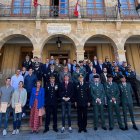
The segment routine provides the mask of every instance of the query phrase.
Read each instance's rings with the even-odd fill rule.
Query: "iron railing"
[[[3,17],[19,17],[32,18],[36,18],[36,17],[45,19],[50,18],[77,18],[74,14],[74,12],[75,6],[71,6],[69,7],[63,8],[56,6],[51,6],[39,5],[39,6],[35,8],[34,6],[28,7],[16,7],[0,5],[0,18]],[[117,19],[118,13],[118,9],[115,7],[97,7],[95,8],[91,7],[87,7],[81,6],[80,11],[80,17],[83,18],[97,19],[105,19],[103,20],[112,19]],[[120,9],[120,18],[125,19],[139,19],[140,17],[136,9]]]

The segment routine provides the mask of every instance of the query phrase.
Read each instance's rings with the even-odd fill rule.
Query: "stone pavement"
[[[0,135],[0,140],[140,140],[140,130],[137,131],[133,130],[130,126],[128,131],[123,131],[116,128],[112,131],[107,130],[107,131],[100,129],[95,132],[92,128],[86,130],[88,130],[88,133],[83,133],[85,132],[79,133],[78,134],[77,129],[75,129],[74,128],[73,133],[69,133],[66,131],[62,135],[60,132],[56,133],[51,130],[48,133],[44,134],[43,135],[42,131],[38,134],[30,134],[30,132],[25,131],[20,133],[19,135],[12,136],[10,131],[7,136],[4,137]],[[140,125],[139,128],[140,129]]]

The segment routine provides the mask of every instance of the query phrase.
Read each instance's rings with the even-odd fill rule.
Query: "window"
[[[24,14],[25,15],[30,14],[31,10],[31,4],[32,0],[13,0],[12,3],[12,14],[17,15],[23,15]]]
[[[62,15],[66,15],[67,16],[69,11],[68,10],[68,6],[69,0],[60,0],[59,5],[59,15],[61,16]]]
[[[91,16],[103,16],[104,14],[104,0],[87,0],[87,14]]]
[[[124,16],[137,16],[138,15],[136,9],[136,5],[135,0],[120,0],[121,6],[121,14]]]

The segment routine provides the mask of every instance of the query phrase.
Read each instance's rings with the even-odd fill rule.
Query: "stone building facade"
[[[17,2],[22,1],[22,5],[15,6],[16,0],[0,0],[0,68],[1,76],[5,76],[13,74],[18,67],[21,67],[21,64],[24,58],[28,53],[31,57],[36,56],[42,59],[43,62],[52,55],[56,58],[60,58],[61,60],[69,58],[73,61],[73,59],[82,60],[85,58],[92,59],[95,54],[98,58],[104,60],[107,55],[110,59],[110,61],[117,59],[121,61],[127,60],[129,64],[131,64],[133,68],[137,73],[139,78],[140,72],[140,21],[139,10],[135,10],[139,5],[139,0],[135,1],[132,5],[129,1],[126,3],[121,2],[121,9],[118,8],[118,0],[79,0],[80,10],[81,17],[74,16],[74,11],[77,0],[54,0],[52,5],[52,1],[48,0],[38,0],[39,5],[36,7],[33,6],[33,1],[29,0],[17,0]],[[61,48],[58,48],[57,45],[58,37],[61,41]],[[29,6],[24,6],[24,2],[32,2]],[[57,14],[50,7],[54,8],[54,5],[57,9]],[[51,15],[51,12],[55,13],[57,15]],[[92,8],[93,4],[95,6]],[[125,6],[124,8],[123,3]]]

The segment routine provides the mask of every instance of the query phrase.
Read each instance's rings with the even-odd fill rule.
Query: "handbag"
[[[43,107],[39,109],[39,115],[40,117],[45,115],[45,111],[44,107]]]

